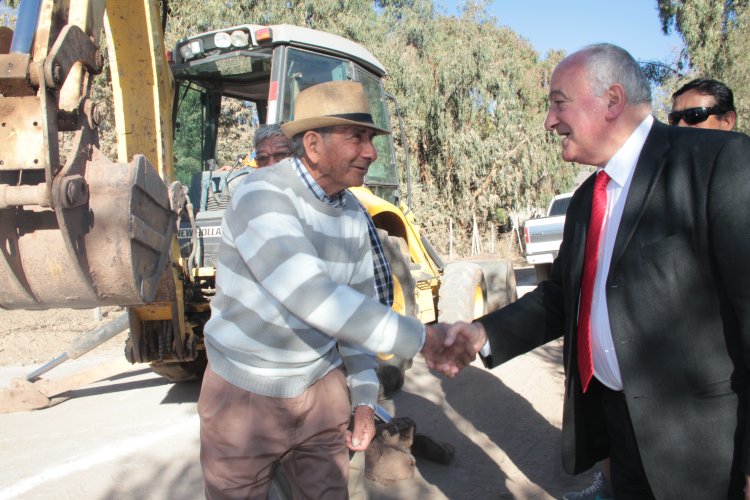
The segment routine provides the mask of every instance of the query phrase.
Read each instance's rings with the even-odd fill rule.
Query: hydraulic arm
[[[153,45],[161,42],[159,16],[152,2],[106,1],[97,1],[22,0],[15,32],[0,37],[0,196],[0,306],[6,308],[92,307],[100,305],[135,305],[154,300],[164,270],[168,268],[175,218],[166,181],[171,181],[171,79],[162,48]],[[105,62],[99,47],[104,19],[108,20],[109,51],[118,139],[118,162],[109,161],[98,149],[99,105],[91,99],[93,77],[101,72]],[[127,68],[127,85],[123,81],[123,68]]]

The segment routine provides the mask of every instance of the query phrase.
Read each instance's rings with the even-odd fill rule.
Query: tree
[[[685,42],[681,63],[683,67],[688,69],[688,73],[674,82],[674,88],[697,76],[712,78],[722,81],[733,89],[738,110],[738,129],[745,132],[750,131],[750,114],[748,106],[750,87],[748,80],[748,68],[750,64],[750,39],[749,35],[750,9],[748,0],[657,0],[662,27],[665,33],[669,33],[671,29],[675,29]]]
[[[733,28],[729,33],[727,39],[727,48],[729,59],[732,63],[726,69],[723,76],[727,84],[733,89],[738,117],[736,128],[740,131],[750,134],[750,13],[750,6],[746,4],[738,8],[733,23]]]
[[[415,211],[430,235],[445,234],[446,221],[450,214],[464,231],[459,231],[459,247],[467,247],[473,215],[483,223],[495,222],[499,210],[512,211],[549,197],[570,187],[578,167],[559,161],[559,145],[542,129],[550,72],[562,54],[555,54],[541,62],[531,46],[507,28],[501,27],[477,4],[468,4],[460,18],[448,17],[435,13],[431,2],[414,1],[409,9],[386,6],[382,14],[391,30],[382,45],[374,45],[372,49],[390,72],[386,87],[400,99],[419,185],[415,195]]]
[[[447,251],[446,227],[450,216],[457,230],[458,251],[469,249],[472,222],[475,216],[481,226],[497,222],[498,215],[545,204],[552,195],[569,189],[579,166],[560,161],[558,140],[545,132],[542,125],[546,111],[546,98],[551,71],[564,54],[552,51],[543,61],[527,42],[487,14],[486,3],[467,2],[460,17],[451,17],[437,12],[432,0],[305,0],[255,0],[185,0],[169,2],[170,13],[165,32],[166,47],[173,47],[178,39],[244,22],[260,24],[289,23],[329,32],[357,41],[369,49],[388,70],[384,88],[399,99],[407,140],[398,154],[409,155],[413,180],[413,209],[422,226],[440,250]],[[222,117],[221,152],[246,150],[253,122],[244,118],[245,109],[239,103],[236,112]],[[179,175],[184,183],[198,165],[186,160],[195,156],[195,143],[176,143],[174,152],[186,170]],[[180,126],[197,126],[186,122]]]

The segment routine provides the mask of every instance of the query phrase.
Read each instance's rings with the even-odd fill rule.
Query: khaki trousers
[[[345,377],[341,370],[334,369],[297,398],[276,398],[263,396],[246,391],[229,383],[214,373],[209,366],[205,373],[198,405],[200,419],[201,461],[205,484],[206,497],[210,499],[252,499],[265,500],[269,490],[274,464],[281,459],[296,499],[347,499],[348,451],[345,445],[345,434],[351,411]]]

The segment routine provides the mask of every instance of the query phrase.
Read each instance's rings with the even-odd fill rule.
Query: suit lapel
[[[625,203],[614,246],[610,269],[614,267],[620,258],[631,239],[635,229],[645,209],[648,200],[666,162],[666,153],[669,149],[668,134],[668,127],[655,120],[652,128],[645,142],[637,163]]]

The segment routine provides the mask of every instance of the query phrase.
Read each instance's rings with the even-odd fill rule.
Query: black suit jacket
[[[742,134],[671,127],[655,121],[639,158],[619,226],[606,286],[610,323],[627,402],[645,469],[656,498],[698,499],[739,498],[748,466],[748,376],[750,364],[750,138]],[[513,304],[480,319],[489,334],[494,363],[500,363],[563,335],[566,379],[562,442],[563,465],[571,473],[583,472],[610,452],[599,404],[582,394],[575,349],[577,314],[583,258],[593,187],[593,175],[574,194],[567,214],[563,241],[549,279]]]

